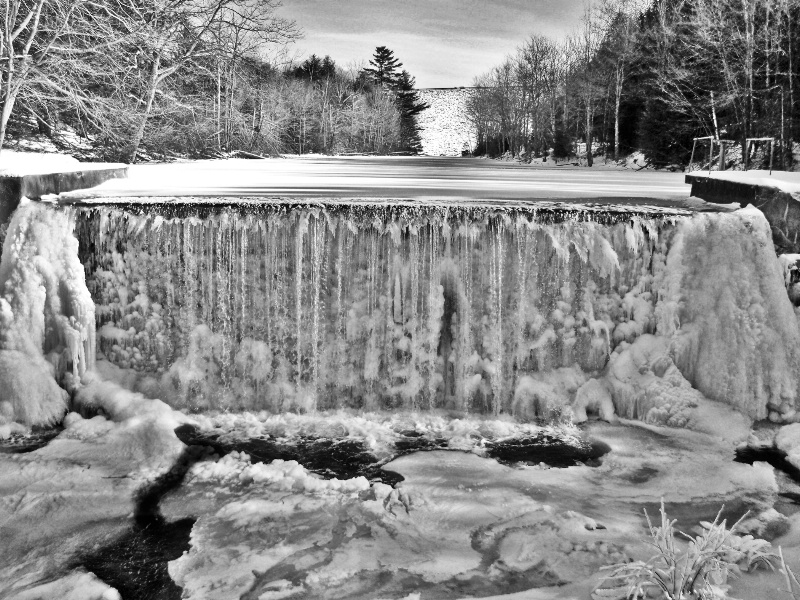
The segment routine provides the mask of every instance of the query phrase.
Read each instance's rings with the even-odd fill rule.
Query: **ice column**
[[[75,381],[93,366],[95,358],[95,307],[85,281],[84,268],[79,259],[78,242],[74,235],[75,215],[73,211],[33,202],[23,202],[13,215],[4,244],[0,269],[0,403],[0,420],[13,420],[30,425],[51,423],[59,419],[66,407],[67,394],[58,384],[66,385]]]

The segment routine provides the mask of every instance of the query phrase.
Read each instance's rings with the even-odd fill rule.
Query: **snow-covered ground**
[[[71,156],[57,153],[21,152],[4,149],[0,153],[0,176],[14,176],[54,172],[60,172],[81,168],[82,163]]]
[[[126,167],[119,163],[91,163],[81,162],[71,156],[55,152],[23,152],[4,149],[0,153],[0,177],[7,176],[19,176],[80,171],[89,171],[93,170]]]
[[[651,427],[634,421],[612,425],[594,422],[574,434],[606,443],[611,449],[599,467],[506,466],[475,451],[455,450],[411,453],[385,465],[406,479],[393,487],[363,479],[321,479],[293,461],[254,464],[246,454],[206,455],[192,465],[182,485],[162,498],[161,510],[167,521],[196,517],[188,552],[169,564],[169,574],[183,589],[183,598],[478,598],[498,596],[529,599],[588,598],[602,566],[648,556],[643,508],[653,515],[661,498],[683,528],[712,518],[724,503],[734,519],[749,508],[753,517],[745,526],[755,534],[790,532],[778,540],[790,565],[800,561],[800,538],[795,532],[796,515],[780,516],[771,511],[779,490],[774,469],[765,463],[750,465],[732,462],[734,445],[747,439],[749,428],[744,421],[725,432],[727,439],[683,429]],[[171,430],[188,419],[159,404],[117,390],[115,401],[102,403],[108,415],[85,419],[73,413],[66,419],[64,431],[46,447],[27,454],[0,454],[0,530],[7,541],[0,550],[0,598],[117,598],[112,590],[78,566],[77,556],[108,543],[125,530],[139,490],[168,470],[184,449]],[[368,439],[379,447],[396,428],[414,426],[421,434],[450,435],[456,448],[485,434],[516,434],[534,427],[489,419],[456,420],[427,414],[360,414],[343,412],[313,416],[240,414],[200,417],[195,424],[234,436],[280,436],[285,439],[312,434]],[[732,597],[756,600],[783,584],[776,574],[754,573],[733,582]],[[721,405],[716,417],[728,419]]]

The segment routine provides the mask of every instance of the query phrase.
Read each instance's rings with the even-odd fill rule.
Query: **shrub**
[[[725,520],[720,521],[722,508],[712,523],[701,522],[703,531],[694,537],[681,532],[676,532],[688,541],[686,548],[682,550],[676,540],[675,520],[668,520],[662,499],[661,508],[661,527],[655,527],[645,511],[651,539],[646,542],[658,551],[650,560],[615,564],[604,568],[611,572],[593,592],[592,596],[597,600],[614,597],[632,599],[641,597],[655,591],[668,600],[723,600],[727,598],[727,580],[729,576],[738,576],[741,571],[762,566],[773,569],[772,561],[776,556],[770,552],[771,546],[768,542],[749,535],[737,536],[736,531],[746,514],[728,530]]]

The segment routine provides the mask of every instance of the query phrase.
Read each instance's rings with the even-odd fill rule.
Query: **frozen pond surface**
[[[208,161],[167,164],[137,165],[130,167],[128,180],[111,180],[91,190],[61,194],[65,200],[109,196],[228,196],[366,198],[443,198],[469,200],[569,200],[674,205],[689,196],[690,186],[685,184],[683,173],[611,170],[565,167],[548,169],[482,159],[411,157],[293,157],[281,159]]]

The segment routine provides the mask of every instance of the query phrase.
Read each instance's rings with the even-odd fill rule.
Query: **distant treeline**
[[[578,142],[586,142],[611,158],[640,148],[652,164],[688,163],[694,137],[709,136],[742,144],[745,138],[774,137],[776,141],[776,165],[791,163],[791,142],[797,139],[800,94],[796,87],[800,53],[800,0],[655,0],[644,4],[635,0],[602,0],[586,10],[579,29],[563,42],[535,35],[492,71],[476,79],[477,90],[468,106],[479,132],[478,152],[493,155],[509,153],[525,158],[543,155],[552,147],[556,157],[567,157]]]
[[[417,150],[419,143],[414,117],[416,98],[412,76],[395,71],[400,65],[387,50],[392,69],[386,81],[375,76],[375,69],[340,69],[331,58],[312,56],[298,65],[284,60],[287,45],[300,36],[296,23],[278,17],[279,0],[6,0],[7,16],[0,26],[0,87],[0,149],[9,130],[13,136],[25,136],[32,126],[41,133],[56,138],[65,125],[90,142],[99,158],[132,161],[141,156],[158,157],[174,154],[200,157],[237,149],[257,153],[382,153]]]

